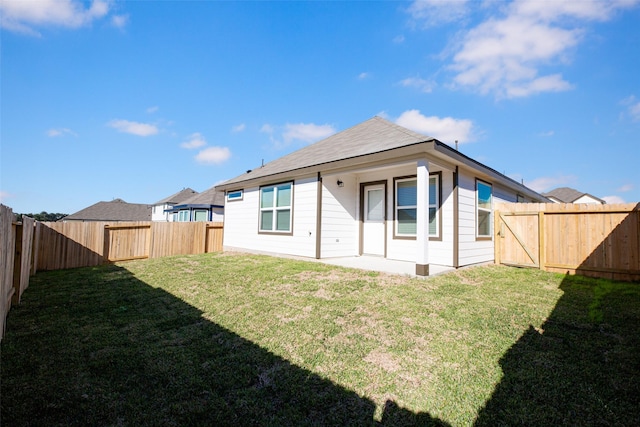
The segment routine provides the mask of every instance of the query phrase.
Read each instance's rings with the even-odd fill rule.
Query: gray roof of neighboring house
[[[355,126],[275,160],[219,185],[225,185],[242,182],[248,180],[346,159],[381,152],[422,142],[433,140],[433,138],[414,132],[376,116]]]
[[[202,205],[210,205],[223,207],[225,198],[224,192],[215,190],[215,186],[203,192],[198,194],[197,194],[183,201],[175,206]]]
[[[584,196],[587,196],[599,201],[604,204],[605,201],[590,194],[586,193],[567,187],[562,187],[550,191],[546,193],[543,193],[544,197],[553,198],[565,203],[572,203]]]
[[[182,203],[186,200],[198,194],[198,192],[190,188],[185,188],[178,192],[155,203],[155,205],[168,204],[177,204]]]
[[[138,204],[128,203],[120,199],[115,199],[109,202],[102,201],[90,206],[64,218],[63,221],[69,221],[73,220],[80,221],[151,221],[151,206],[146,204]]]

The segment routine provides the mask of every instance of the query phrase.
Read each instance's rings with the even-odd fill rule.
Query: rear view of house
[[[429,275],[429,264],[458,267],[490,261],[494,259],[492,220],[494,203],[498,201],[547,202],[545,197],[486,166],[464,155],[436,139],[422,135],[378,117],[374,118],[243,174],[216,187],[226,194],[224,238],[225,249],[249,250],[316,258],[343,257],[367,255],[415,262],[417,275]]]

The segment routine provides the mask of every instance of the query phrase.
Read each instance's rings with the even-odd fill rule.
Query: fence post
[[[103,264],[109,263],[109,249],[110,245],[109,236],[109,225],[105,223],[104,227],[104,231],[103,236],[104,234],[103,251]]]
[[[13,282],[13,294],[11,299],[12,305],[19,303],[20,293],[21,270],[22,258],[22,248],[23,244],[22,240],[22,231],[23,225],[20,223],[14,223],[13,226],[15,239],[14,252]]]
[[[539,263],[539,270],[546,270],[546,257],[545,234],[545,220],[544,211],[538,211],[538,239],[539,253],[538,257]]]
[[[501,241],[500,230],[500,211],[496,210],[494,213],[495,220],[494,223],[495,230],[494,231],[494,263],[498,266],[501,262],[501,258],[500,254],[501,248],[500,239]]]

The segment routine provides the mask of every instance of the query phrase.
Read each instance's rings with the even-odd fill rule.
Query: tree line
[[[15,214],[18,222],[22,221],[22,217],[24,216],[32,218],[38,221],[45,222],[54,222],[59,220],[69,215],[68,214],[60,213],[50,213],[43,211],[39,213],[23,213]]]

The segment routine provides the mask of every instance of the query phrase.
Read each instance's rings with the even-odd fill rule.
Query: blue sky
[[[1,42],[1,146],[0,201],[20,213],[47,211],[72,213],[97,202],[121,198],[130,203],[152,203],[187,187],[200,191],[377,115],[450,144],[458,139],[461,152],[539,191],[568,186],[612,202],[640,202],[640,0],[603,1],[309,2],[109,1],[45,0],[37,2],[3,0],[0,4]]]

